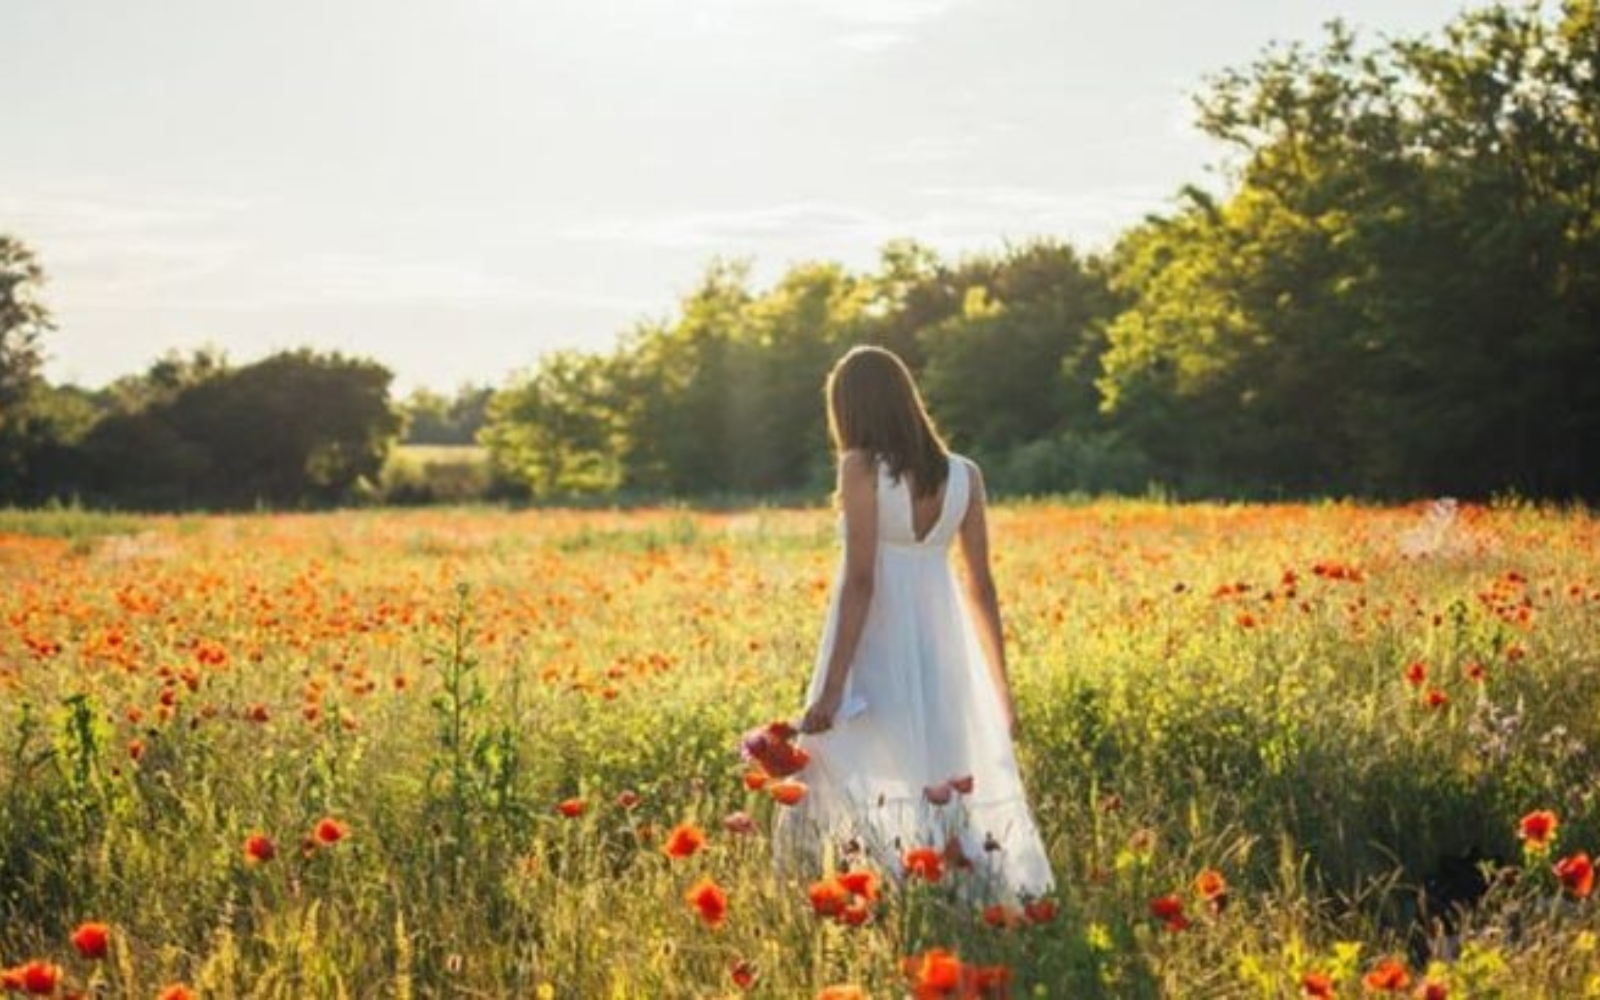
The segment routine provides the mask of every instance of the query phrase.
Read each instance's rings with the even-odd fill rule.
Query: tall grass
[[[1512,503],[1492,510],[1318,506],[1174,506],[1150,501],[999,508],[992,527],[1021,719],[1018,749],[1060,886],[1048,921],[963,904],[959,875],[885,886],[863,927],[816,916],[803,879],[775,872],[766,835],[779,804],[747,786],[734,746],[744,728],[798,711],[835,562],[833,516],[821,511],[423,511],[115,521],[138,545],[77,514],[12,515],[0,533],[45,538],[48,544],[1,547],[0,734],[0,968],[33,959],[60,964],[65,982],[135,997],[185,982],[206,996],[408,996],[697,997],[736,994],[735,966],[755,972],[749,996],[813,996],[826,985],[851,983],[880,998],[907,992],[906,958],[949,947],[974,966],[1007,968],[1013,996],[1299,996],[1306,973],[1330,973],[1347,996],[1384,955],[1403,960],[1413,989],[1429,976],[1464,996],[1580,996],[1600,980],[1594,905],[1561,888],[1551,862],[1600,845],[1594,776],[1600,735],[1600,532],[1588,513]],[[1491,887],[1448,938],[1424,910],[1423,883],[1460,859],[1495,859]],[[1517,836],[1520,817],[1539,808],[1559,815],[1558,840],[1541,856]],[[706,876],[727,892],[727,916],[713,928],[684,898]],[[79,957],[67,937],[85,919],[112,926],[106,959]],[[707,846],[683,859],[662,851],[668,830],[683,822],[706,831]],[[1227,881],[1222,904],[1201,898],[1195,879],[1209,868]],[[1152,915],[1152,901],[1176,895],[1187,926]],[[268,861],[245,854],[252,833],[276,847]],[[753,818],[753,834],[723,826],[737,812]]]

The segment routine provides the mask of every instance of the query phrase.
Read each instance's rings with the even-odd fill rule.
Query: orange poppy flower
[[[164,988],[159,995],[158,1000],[198,1000],[198,995],[186,985],[181,983],[174,983]]]
[[[930,883],[936,883],[941,880],[943,873],[943,858],[939,852],[930,847],[918,847],[907,851],[903,857],[903,863],[907,874],[920,877]]]
[[[816,1000],[868,1000],[867,994],[861,987],[851,984],[825,986],[817,995]]]
[[[807,792],[807,786],[802,782],[792,778],[785,778],[769,784],[768,791],[773,799],[783,806],[793,806],[802,800]]]
[[[1553,871],[1566,890],[1578,898],[1585,898],[1592,893],[1594,882],[1594,871],[1590,857],[1585,851],[1562,859],[1553,866]]]
[[[743,780],[745,787],[751,791],[758,791],[765,787],[770,780],[770,776],[762,769],[756,767],[748,770],[744,773]]]
[[[706,841],[705,833],[693,824],[685,822],[673,827],[661,849],[671,858],[678,859],[690,857],[701,849]]]
[[[1548,810],[1535,810],[1523,816],[1519,824],[1519,838],[1524,841],[1525,850],[1537,853],[1544,853],[1551,845],[1559,826],[1559,822],[1555,812]]]
[[[1215,909],[1220,909],[1225,904],[1228,890],[1226,879],[1220,872],[1214,869],[1207,868],[1201,871],[1195,881],[1195,890],[1202,900],[1209,904]]]
[[[81,956],[87,959],[103,959],[108,951],[110,929],[104,922],[83,922],[71,935],[71,942]]]
[[[703,922],[710,927],[719,927],[724,921],[728,906],[727,895],[711,877],[705,876],[694,884],[685,894],[685,899],[689,906],[697,912]]]
[[[1404,964],[1395,958],[1384,958],[1363,977],[1363,985],[1370,992],[1402,992],[1410,986],[1410,976]]]

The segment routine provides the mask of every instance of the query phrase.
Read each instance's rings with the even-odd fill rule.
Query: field
[[[137,997],[475,997],[571,998],[1013,996],[1019,997],[1600,996],[1600,932],[1586,854],[1600,848],[1600,522],[1587,512],[1527,506],[1177,506],[1129,503],[1001,506],[991,524],[1020,715],[1019,754],[1061,889],[1027,908],[975,906],[964,898],[959,858],[901,884],[885,872],[818,884],[775,876],[767,837],[778,802],[736,753],[741,731],[799,711],[835,558],[833,515],[820,510],[721,513],[474,510],[115,519],[65,513],[0,515],[0,964],[11,987]],[[1481,895],[1449,928],[1422,911]]]

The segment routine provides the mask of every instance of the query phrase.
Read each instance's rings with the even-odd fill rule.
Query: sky
[[[1340,16],[1370,38],[1434,31],[1462,9],[1459,0],[448,0],[5,0],[0,15],[0,228],[33,247],[50,277],[42,295],[58,324],[45,338],[50,379],[94,386],[145,368],[165,351],[217,346],[238,364],[301,345],[377,358],[395,371],[397,390],[502,381],[555,348],[606,350],[633,324],[667,318],[714,257],[750,257],[763,284],[797,261],[829,259],[867,270],[886,240],[909,236],[952,258],[1046,235],[1098,250],[1190,182],[1215,185],[1222,149],[1192,129],[1192,99],[1209,73],[1247,64],[1273,42],[1317,41],[1327,20]]]

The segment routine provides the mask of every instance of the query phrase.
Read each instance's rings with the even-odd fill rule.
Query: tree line
[[[865,273],[824,262],[795,265],[767,288],[754,288],[747,262],[715,261],[670,319],[637,323],[609,351],[552,353],[499,388],[407,400],[412,431],[437,444],[475,438],[486,446],[498,481],[535,497],[764,495],[825,490],[830,476],[820,384],[831,362],[852,343],[882,343],[909,361],[952,445],[984,462],[997,489],[1012,493],[1165,491],[1176,496],[1459,495],[1600,496],[1600,0],[1568,0],[1557,7],[1496,4],[1462,14],[1433,36],[1365,44],[1336,22],[1317,45],[1274,46],[1253,63],[1209,79],[1196,100],[1198,125],[1227,149],[1219,192],[1191,186],[1096,255],[1048,238],[951,261],[912,241],[891,242]],[[158,503],[340,500],[371,479],[400,423],[388,398],[388,373],[373,363],[300,352],[236,370],[197,359],[148,374],[109,406],[37,379],[37,343],[49,317],[18,291],[38,282],[37,264],[15,240],[0,242],[0,477],[0,499],[35,498],[64,482],[92,484],[86,493]],[[135,475],[111,457],[136,446],[164,457]],[[302,400],[273,409],[276,391]]]

